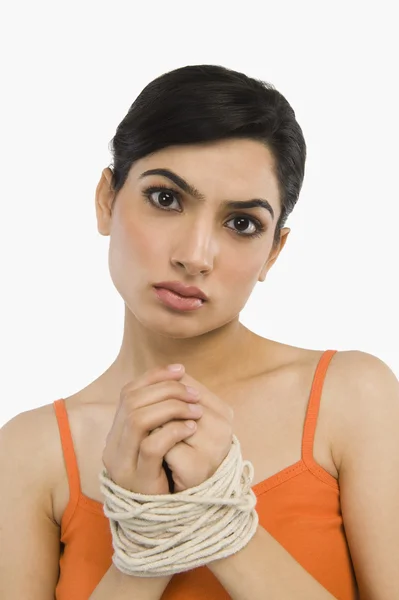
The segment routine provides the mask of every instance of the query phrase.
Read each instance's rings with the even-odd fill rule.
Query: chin
[[[165,315],[164,318],[139,319],[140,323],[147,329],[153,333],[174,339],[188,339],[203,335],[217,328],[210,324],[200,323],[197,318],[196,321],[182,318],[181,314],[176,316],[172,315]]]
[[[136,320],[144,330],[147,330],[152,333],[174,339],[187,339],[199,336],[209,332],[218,327],[220,325],[213,322],[202,315],[190,313],[182,313],[170,311],[160,306],[152,307],[147,304],[146,306],[134,307],[126,306],[132,315],[133,321]]]
[[[167,311],[160,315],[158,310],[156,315],[150,315],[148,310],[148,313],[144,315],[135,314],[136,318],[144,328],[156,334],[172,339],[188,339],[202,336],[222,328],[239,318],[239,313],[227,316],[223,314],[223,319],[218,320],[209,318],[209,316],[191,313],[175,313]]]

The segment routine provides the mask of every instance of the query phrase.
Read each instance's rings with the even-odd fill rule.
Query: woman
[[[154,80],[142,91],[117,129],[113,142],[114,167],[104,169],[95,193],[98,232],[110,237],[109,264],[112,279],[125,304],[124,333],[120,352],[109,368],[96,380],[75,395],[14,417],[1,431],[0,448],[2,478],[0,596],[9,599],[56,600],[189,599],[352,599],[385,600],[399,598],[398,544],[399,466],[399,385],[391,370],[380,359],[359,351],[310,350],[291,346],[258,336],[241,324],[238,317],[256,283],[264,281],[288,239],[287,218],[297,202],[304,175],[306,145],[292,107],[272,86],[219,66],[201,65],[177,69]],[[112,562],[113,550],[109,522],[104,512],[99,474],[105,466],[119,486],[143,494],[178,493],[208,480],[226,457],[233,432],[239,440],[243,457],[254,466],[252,489],[256,495],[259,524],[254,536],[240,552],[196,569],[163,577],[134,577],[121,572]]]

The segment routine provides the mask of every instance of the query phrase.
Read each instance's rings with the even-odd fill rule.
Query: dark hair
[[[306,154],[306,145],[301,128],[296,120],[294,111],[286,99],[272,84],[249,77],[242,73],[218,65],[193,65],[179,68],[161,75],[148,84],[141,92],[118,127],[110,145],[110,150],[113,156],[113,171],[112,186],[116,196],[124,184],[133,163],[151,153],[172,145],[193,144],[235,138],[244,138],[259,141],[269,148],[275,159],[275,171],[279,187],[281,210],[274,237],[274,244],[278,243],[281,230],[298,199],[304,177]]]

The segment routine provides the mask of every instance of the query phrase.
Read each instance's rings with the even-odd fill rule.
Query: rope
[[[198,486],[174,494],[154,495],[144,495],[124,489],[111,480],[105,468],[100,475],[101,491],[105,497],[104,513],[109,519],[114,549],[113,562],[118,569],[126,574],[144,577],[171,575],[203,566],[212,561],[230,556],[246,546],[255,533],[258,525],[258,515],[255,509],[257,499],[251,488],[254,472],[252,463],[243,460],[238,439],[233,435],[231,450],[215,473],[207,480]]]

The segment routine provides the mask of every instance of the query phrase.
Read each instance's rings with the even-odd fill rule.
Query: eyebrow
[[[196,188],[174,172],[163,168],[157,168],[153,169],[147,170],[140,175],[139,180],[150,175],[159,175],[168,178],[184,191],[184,192],[201,201],[205,200],[205,196]],[[272,219],[274,219],[274,211],[271,205],[266,199],[252,199],[244,201],[225,201],[223,204],[227,207],[233,209],[247,209],[260,207],[266,209],[271,215]]]

